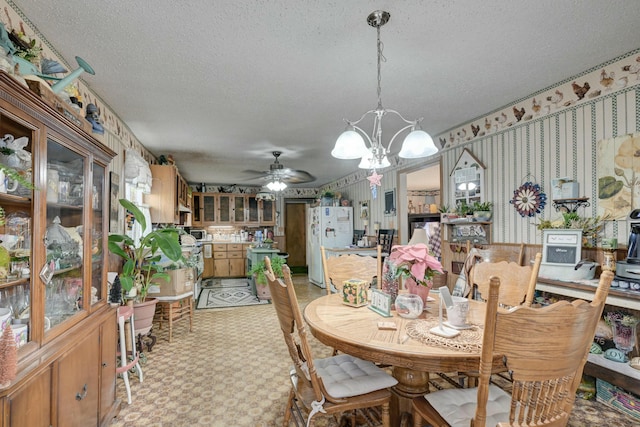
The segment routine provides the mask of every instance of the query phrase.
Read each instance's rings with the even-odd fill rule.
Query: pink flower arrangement
[[[433,276],[437,273],[443,273],[442,265],[439,260],[430,253],[427,245],[421,243],[413,245],[397,245],[393,247],[388,259],[393,263],[396,268],[396,278],[401,276],[412,278],[416,283],[431,288]]]

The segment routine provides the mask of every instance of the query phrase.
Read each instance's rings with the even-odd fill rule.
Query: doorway
[[[439,213],[431,213],[430,208],[435,208],[440,206],[441,202],[442,181],[441,172],[441,163],[439,158],[435,162],[413,167],[398,172],[398,205],[397,209],[398,221],[398,242],[406,245],[411,237],[409,228],[412,216],[421,215],[431,215],[439,219]]]
[[[307,268],[307,263],[306,246],[307,242],[306,229],[306,201],[287,200],[285,203],[285,231],[287,252],[289,255],[287,263],[293,272],[301,272]]]

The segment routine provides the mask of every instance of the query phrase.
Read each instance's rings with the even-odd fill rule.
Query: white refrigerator
[[[308,271],[310,282],[322,288],[326,287],[324,282],[322,261],[320,249],[322,245],[326,248],[345,248],[352,244],[353,232],[353,207],[337,207],[321,206],[309,208],[307,221],[308,231],[307,235]]]

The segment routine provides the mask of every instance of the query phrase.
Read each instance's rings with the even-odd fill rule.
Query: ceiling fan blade
[[[285,176],[282,177],[282,181],[289,184],[300,184],[315,181],[316,178],[308,172],[300,170],[288,170]]]

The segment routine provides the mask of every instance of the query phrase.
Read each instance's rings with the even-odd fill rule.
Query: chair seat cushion
[[[364,394],[383,389],[393,386],[397,384],[397,380],[373,363],[345,354],[340,354],[329,358],[313,360],[318,374],[321,378],[328,393],[335,398],[344,398]]]
[[[450,389],[439,391],[425,395],[425,398],[438,413],[448,422],[451,427],[469,427],[470,421],[475,414],[477,399],[477,388],[467,388],[465,389]],[[501,422],[505,422],[509,419],[511,396],[499,387],[492,384],[489,387],[489,395],[487,403],[487,415],[486,426],[494,426]]]

